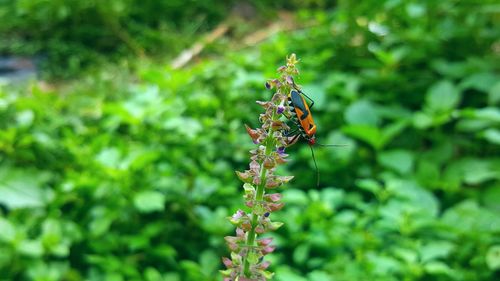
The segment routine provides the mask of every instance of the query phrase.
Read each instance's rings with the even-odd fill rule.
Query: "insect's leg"
[[[292,131],[289,131],[285,133],[285,136],[288,137],[293,135],[296,134],[299,129],[298,128]]]
[[[296,143],[299,139],[301,135],[299,134],[295,135],[291,137],[288,137],[287,140],[287,147],[292,145]]]
[[[312,108],[314,104],[314,100],[313,100],[303,92],[299,90],[299,92],[307,98],[311,103],[309,106],[309,108]]]

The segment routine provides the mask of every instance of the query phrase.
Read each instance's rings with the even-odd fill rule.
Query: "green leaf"
[[[43,186],[48,179],[46,174],[32,170],[23,170],[6,168],[0,167],[0,203],[5,205],[10,209],[42,207],[53,199],[53,193],[49,190],[45,189]]]
[[[306,260],[307,260],[309,256],[310,246],[309,244],[303,243],[296,247],[293,253],[293,259],[296,264],[304,264]]]
[[[500,81],[493,85],[489,92],[488,101],[489,104],[491,105],[495,105],[499,103],[500,101]]]
[[[345,134],[358,139],[367,143],[377,150],[381,149],[390,142],[405,129],[408,125],[408,120],[404,119],[390,124],[381,129],[372,126],[366,125],[351,125],[345,126],[341,129]]]
[[[452,273],[452,271],[448,265],[442,262],[438,261],[433,261],[424,265],[425,271],[430,274],[435,275],[443,274],[446,275],[451,275]]]
[[[164,274],[164,276],[163,281],[180,281],[181,279],[179,275],[179,273],[172,272]]]
[[[444,224],[458,232],[465,233],[470,233],[471,230],[485,234],[489,232],[496,232],[500,231],[500,217],[487,209],[479,207],[478,203],[472,200],[468,200],[460,203],[447,210],[442,217],[442,221]]]
[[[402,119],[388,125],[384,127],[383,128],[381,132],[381,138],[382,136],[381,143],[382,147],[389,143],[397,136],[407,127],[409,123],[409,119]]]
[[[117,148],[113,147],[109,148],[107,148],[100,151],[98,155],[96,157],[97,162],[101,164],[106,167],[113,168],[118,168],[122,159],[121,153],[120,152]]]
[[[373,148],[378,149],[382,146],[381,140],[382,138],[380,130],[378,128],[367,125],[349,125],[343,127],[342,130],[345,134],[365,142],[372,146]]]
[[[9,221],[1,217],[0,218],[0,241],[3,242],[13,242],[15,238],[16,234],[16,230],[13,224]]]
[[[410,264],[413,263],[417,262],[418,256],[417,252],[415,250],[404,248],[398,247],[394,249],[394,254],[401,259]]]
[[[382,188],[381,184],[376,181],[372,179],[360,179],[355,181],[356,186],[364,190],[366,190],[373,193],[374,194],[376,194],[382,190]]]
[[[481,134],[483,138],[492,143],[498,145],[500,145],[500,130],[492,128],[491,128],[482,132]]]
[[[400,271],[401,267],[401,262],[396,259],[392,257],[380,255],[378,254],[370,253],[366,256],[368,256],[369,263],[373,266],[374,271],[378,274],[383,274],[396,272]]]
[[[328,275],[327,273],[323,271],[315,270],[308,274],[308,280],[313,281],[331,281],[333,277],[333,276]]]
[[[491,122],[491,124],[500,124],[500,110],[499,108],[491,107],[486,107],[482,108],[466,109],[460,111],[460,116],[466,118],[487,121]]]
[[[450,242],[446,241],[434,241],[425,245],[420,248],[421,261],[425,263],[436,259],[443,258],[447,257],[455,247],[455,245]]]
[[[144,273],[145,279],[147,281],[163,281],[163,279],[159,271],[154,268],[150,267],[147,267]]]
[[[213,276],[215,272],[216,272],[220,263],[220,258],[216,255],[214,251],[210,250],[206,250],[201,253],[201,254],[199,259],[201,268],[202,268],[202,272],[207,276]]]
[[[359,100],[350,105],[345,111],[344,116],[348,124],[373,126],[376,127],[380,122],[380,118],[378,115],[376,108],[370,101],[366,100]]]
[[[494,245],[488,249],[488,251],[486,255],[486,262],[490,270],[496,270],[500,268],[500,245]]]
[[[307,281],[307,279],[306,279],[300,275],[301,274],[296,273],[289,268],[285,266],[281,267],[279,267],[276,271],[276,277],[275,277],[277,281]]]
[[[485,190],[481,192],[481,196],[483,204],[488,208],[494,211],[499,212],[500,212],[500,204],[497,203],[500,202],[500,185],[497,185],[493,184],[492,186]]]
[[[450,111],[456,107],[460,101],[461,98],[460,93],[456,87],[453,83],[447,80],[443,80],[430,87],[426,95],[426,102],[427,108],[431,110],[431,112],[445,112]]]
[[[429,113],[421,112],[416,112],[413,117],[413,124],[416,128],[421,129],[425,129],[432,126],[434,121],[433,122],[433,118]]]
[[[24,240],[19,244],[18,249],[19,253],[23,254],[25,256],[35,258],[41,258],[44,253],[44,249],[42,244],[41,241],[37,240]]]
[[[161,193],[156,191],[143,191],[135,195],[134,200],[134,206],[141,212],[146,213],[164,210],[165,196]]]
[[[287,204],[293,204],[297,205],[304,206],[308,204],[309,200],[307,196],[304,192],[304,191],[296,189],[288,189],[283,192],[283,200],[281,200]]]
[[[411,152],[404,150],[393,150],[381,152],[378,156],[378,160],[380,164],[388,168],[398,172],[401,174],[406,174],[412,171],[414,162],[414,156]]]
[[[484,72],[482,73],[476,73],[468,77],[461,82],[459,86],[463,89],[473,89],[487,93],[499,79],[499,77],[493,73],[489,72]]]
[[[325,88],[320,84],[306,84],[305,86],[304,84],[302,89],[304,93],[314,100],[314,103],[313,110],[321,110],[325,108],[326,102],[327,101],[326,97]],[[306,99],[308,103],[310,101]]]

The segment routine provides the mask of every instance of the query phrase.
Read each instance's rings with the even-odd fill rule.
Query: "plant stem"
[[[244,274],[246,277],[250,277],[250,265],[247,258],[249,253],[253,248],[255,241],[256,235],[255,230],[259,217],[252,209],[252,218],[251,225],[252,225],[251,229],[248,233],[246,244],[248,248],[248,252],[244,259]],[[264,159],[261,163],[260,183],[257,187],[256,195],[255,198],[255,202],[262,202],[265,189],[267,173],[267,169],[264,166]],[[269,132],[265,142],[266,146],[265,153],[266,157],[271,155],[273,148],[274,143],[272,139],[273,130],[271,125]],[[274,113],[272,119],[275,120],[275,115]]]

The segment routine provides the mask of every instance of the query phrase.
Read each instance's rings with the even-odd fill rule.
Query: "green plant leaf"
[[[407,174],[413,170],[414,160],[414,156],[411,152],[404,150],[393,150],[381,152],[378,156],[378,160],[380,164],[388,168],[398,172],[401,174]]]
[[[143,191],[136,194],[134,198],[134,206],[141,212],[147,213],[164,210],[165,197],[162,193],[155,191]]]
[[[459,91],[453,83],[447,80],[443,80],[430,87],[426,95],[426,105],[428,109],[432,112],[446,112],[450,111],[456,107],[460,101],[461,97]]]
[[[374,104],[367,100],[360,100],[355,102],[348,107],[346,109],[344,116],[348,124],[359,125],[365,125],[372,126],[376,127],[380,122],[380,118]]]
[[[500,268],[500,245],[494,245],[488,249],[486,256],[486,262],[490,270],[496,270]]]
[[[0,203],[5,205],[10,209],[42,207],[44,207],[53,197],[53,193],[49,190],[45,189],[43,186],[48,179],[47,174],[35,171],[36,170],[23,170],[0,167]]]

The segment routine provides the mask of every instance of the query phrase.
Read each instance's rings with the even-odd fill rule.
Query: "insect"
[[[288,136],[292,135],[288,144],[289,146],[295,143],[301,137],[307,141],[311,150],[312,157],[315,165],[317,176],[317,186],[319,186],[319,170],[315,158],[313,147],[314,145],[334,147],[339,147],[345,145],[322,144],[316,143],[316,138],[315,136],[317,128],[316,124],[314,122],[312,114],[310,109],[314,106],[314,101],[304,93],[294,84],[288,96],[288,102],[292,115],[288,117],[291,120],[297,125],[297,129],[287,134]],[[310,106],[306,103],[306,97],[311,102]],[[300,134],[294,134],[299,130]]]

